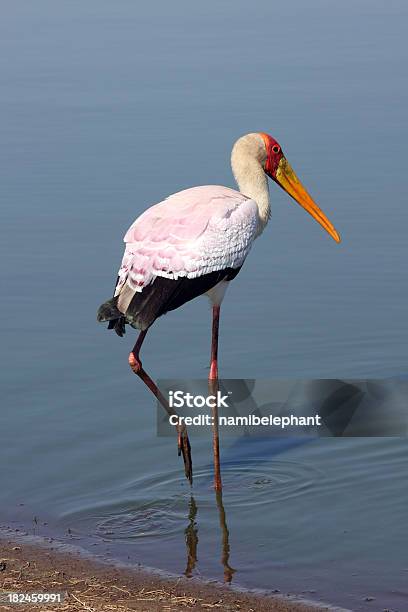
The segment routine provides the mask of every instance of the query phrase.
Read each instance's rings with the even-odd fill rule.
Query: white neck
[[[257,203],[260,224],[259,233],[263,231],[270,217],[270,209],[268,184],[263,164],[265,163],[266,155],[266,151],[262,138],[259,134],[253,133],[242,137],[234,145],[231,156],[231,164],[234,177],[238,185],[240,192],[252,199]]]

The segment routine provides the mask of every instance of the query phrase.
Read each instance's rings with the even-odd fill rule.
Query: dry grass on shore
[[[74,555],[34,546],[17,544],[0,540],[0,594],[5,592],[30,593],[61,593],[65,595],[63,603],[51,604],[0,604],[0,610],[6,612],[120,612],[177,612],[190,610],[197,612],[222,610],[224,612],[316,612],[316,608],[300,604],[296,601],[237,592],[225,586],[202,583],[181,578],[172,580],[162,579],[142,571],[129,571],[89,561]]]

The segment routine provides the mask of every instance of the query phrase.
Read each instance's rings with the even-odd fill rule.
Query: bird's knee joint
[[[135,374],[139,374],[142,368],[142,364],[141,360],[137,357],[135,355],[132,351],[129,355],[128,362],[129,360],[129,365]]]

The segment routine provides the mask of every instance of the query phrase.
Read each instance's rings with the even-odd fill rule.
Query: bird
[[[121,337],[125,334],[126,325],[139,330],[139,336],[129,356],[129,365],[169,412],[168,404],[158,388],[142,366],[140,351],[148,330],[159,317],[202,295],[208,295],[212,308],[212,322],[209,382],[214,385],[218,379],[218,347],[220,308],[230,282],[238,275],[256,239],[264,232],[271,215],[268,176],[316,220],[338,244],[341,239],[334,226],[314,201],[302,184],[286,158],[278,141],[265,132],[253,132],[240,137],[233,146],[231,154],[231,169],[239,190],[217,185],[203,185],[184,189],[147,208],[132,224],[124,236],[125,251],[118,273],[113,296],[99,307],[96,320],[108,323],[108,327]],[[183,454],[186,476],[192,482],[191,448],[185,427],[177,429],[179,454]],[[214,436],[215,490],[221,490],[222,486],[219,464],[218,431]]]

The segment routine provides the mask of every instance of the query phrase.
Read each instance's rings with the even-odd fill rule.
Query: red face
[[[269,135],[265,133],[260,133],[260,134],[264,141],[267,154],[267,159],[265,165],[265,171],[272,179],[276,180],[276,172],[280,161],[284,156],[281,148],[278,142],[274,138]]]
[[[301,183],[285,157],[278,142],[272,137],[265,133],[259,133],[263,140],[265,145],[267,157],[265,163],[264,172],[271,178],[281,187],[317,221],[332,237],[336,242],[340,242],[340,237],[332,224],[313,200]]]

